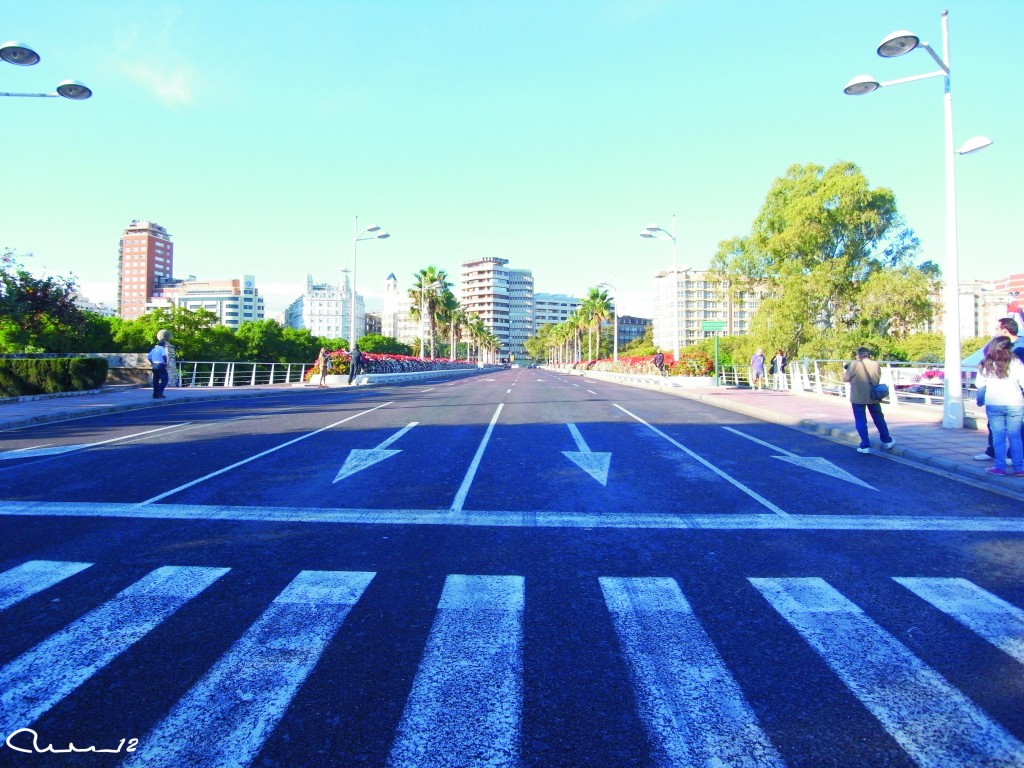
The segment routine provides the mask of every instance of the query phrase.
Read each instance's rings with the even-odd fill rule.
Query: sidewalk
[[[149,388],[111,387],[84,393],[0,400],[0,441],[3,431],[36,424],[141,408],[173,406],[177,403],[275,395],[283,393],[316,390],[315,386],[302,387],[288,384],[227,388],[190,387],[169,389],[167,399],[154,400]],[[941,409],[937,407],[885,405],[885,416],[896,444],[890,453],[909,461],[933,467],[1024,496],[1024,478],[992,476],[984,471],[993,463],[974,461],[973,456],[985,450],[987,434],[984,430],[964,429],[944,429],[941,425]],[[798,395],[770,390],[758,391],[729,387],[677,387],[650,380],[630,381],[631,386],[655,389],[778,424],[822,434],[853,447],[859,444],[849,403],[837,397],[820,395]],[[877,434],[871,424],[872,454],[884,455],[878,447]],[[624,383],[623,377],[594,376],[588,373],[587,378]]]

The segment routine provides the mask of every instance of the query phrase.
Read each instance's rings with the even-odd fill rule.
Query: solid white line
[[[185,520],[190,521],[205,520],[263,522],[349,523],[363,525],[435,525],[528,528],[674,530],[873,531],[921,531],[1024,534],[1024,518],[992,517],[901,515],[843,515],[815,514],[782,516],[765,513],[719,514],[677,514],[654,512],[599,513],[553,510],[478,510],[454,512],[450,509],[275,507],[217,505],[165,504],[145,506],[111,503],[26,501],[22,502],[0,502],[0,516]]]
[[[759,439],[739,431],[730,427],[723,427],[723,429],[773,450],[788,456],[798,458],[798,455]]]
[[[588,389],[587,390],[588,393],[596,395],[597,393],[592,390]]]
[[[962,578],[894,577],[896,581],[1024,665],[1024,610]]]
[[[183,567],[164,566],[153,571],[106,602],[32,648],[0,669],[0,733],[7,734],[29,725],[190,600],[227,572],[228,568]]]
[[[660,436],[712,471],[779,516],[785,516],[789,514],[760,495],[684,446],[656,427],[617,404],[613,404],[617,408],[647,427]]]
[[[948,768],[1023,764],[1024,745],[986,714],[954,686],[871,619],[861,609],[820,578],[753,578],[749,579],[765,598],[803,637],[918,765]]]
[[[222,768],[250,765],[338,630],[375,575],[365,572],[301,571],[241,637],[179,701],[161,722],[139,742],[139,750],[123,764],[127,768],[146,766]]]
[[[655,751],[654,764],[673,766],[727,765],[766,768],[785,765],[782,759],[758,723],[757,718],[678,585],[672,578],[621,578],[601,577],[599,581],[628,665],[640,715]]]
[[[257,454],[170,490],[139,503],[140,506],[148,505],[225,473],[296,443],[356,418],[391,404],[388,402],[362,412],[353,415],[334,423],[309,433],[305,434]]]
[[[448,575],[435,618],[387,763],[390,768],[469,768],[495,766],[514,768],[520,764],[520,727],[523,693],[523,615],[525,600],[525,579],[521,576]]]
[[[87,444],[77,444],[69,446],[53,446],[42,454],[52,458],[61,455],[81,451],[108,444],[127,440],[188,425],[193,422],[185,422],[180,424],[165,426],[127,435]],[[20,458],[15,454],[34,449],[20,449],[16,451],[0,453],[0,459],[9,458],[9,459]]]
[[[34,560],[26,562],[21,565],[0,573],[0,612],[5,609],[74,575],[91,566],[93,563]]]
[[[494,427],[503,407],[503,403],[498,405],[496,410],[486,430],[481,442],[452,504],[451,511],[456,512],[461,512],[482,458],[484,452]]]
[[[420,423],[418,422],[412,422],[385,440],[373,450],[381,450],[386,449],[414,427]]]

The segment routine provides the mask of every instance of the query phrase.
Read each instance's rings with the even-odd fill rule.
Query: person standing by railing
[[[1021,434],[1024,421],[1024,365],[1013,353],[1011,340],[1005,336],[998,336],[987,345],[985,356],[978,366],[977,383],[979,393],[984,392],[984,402],[994,450],[995,466],[985,469],[989,474],[1008,475],[1006,459],[1008,444],[1015,477],[1024,477],[1024,441]]]
[[[860,438],[859,453],[870,453],[870,443],[866,416],[869,412],[873,422],[879,433],[882,450],[890,450],[895,442],[891,436],[882,411],[881,401],[871,397],[871,389],[881,381],[881,369],[877,362],[871,359],[872,352],[864,347],[859,347],[855,353],[855,360],[851,363],[847,363],[842,375],[842,381],[850,383],[850,399],[853,411],[856,429]]]
[[[348,384],[351,385],[358,374],[362,364],[362,354],[359,348],[358,344],[354,345],[351,353],[349,363],[350,367],[348,380]]]
[[[777,349],[771,363],[770,372],[773,376],[773,388],[776,390],[785,390],[786,386],[786,371],[787,359],[783,349]]]
[[[1013,317],[1006,317],[999,320],[999,326],[996,332],[996,338],[1004,337],[1009,339],[1011,343],[1011,352],[1024,363],[1024,338],[1019,336],[1019,325]],[[993,437],[991,426],[988,426],[988,443],[985,451],[972,457],[978,461],[989,461],[994,458]],[[987,355],[991,342],[983,349],[983,355]]]
[[[320,376],[318,388],[327,388],[325,381],[330,365],[329,353],[326,347],[321,347],[318,357],[317,364],[319,366]]]
[[[762,349],[758,348],[750,360],[751,374],[751,387],[754,391],[759,389],[763,390],[765,382],[765,356]]]
[[[166,340],[160,339],[148,354],[147,357],[152,367],[153,385],[153,399],[160,399],[165,398],[164,391],[168,383],[169,378],[168,371],[168,364],[169,360],[166,348],[167,344]]]

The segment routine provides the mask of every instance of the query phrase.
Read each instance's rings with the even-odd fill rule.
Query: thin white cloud
[[[120,71],[131,80],[146,89],[157,99],[168,106],[182,106],[191,104],[194,100],[195,90],[195,73],[182,68],[176,71],[168,68],[162,68],[140,62],[133,63],[121,62]]]

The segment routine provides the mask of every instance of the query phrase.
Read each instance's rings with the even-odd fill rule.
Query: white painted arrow
[[[385,440],[379,445],[372,449],[355,449],[351,450],[343,465],[332,482],[332,484],[339,481],[401,452],[401,449],[389,449],[388,447],[419,423],[412,422]]]
[[[575,424],[567,423],[569,429],[579,450],[575,452],[571,451],[561,451],[564,455],[589,474],[594,479],[606,487],[610,464],[611,452],[592,452],[587,445]]]
[[[722,427],[735,434],[784,454],[772,457],[778,459],[873,490],[877,489],[823,458],[819,457],[805,457],[794,454],[778,447],[729,427]]]

